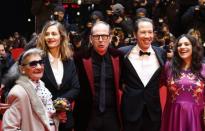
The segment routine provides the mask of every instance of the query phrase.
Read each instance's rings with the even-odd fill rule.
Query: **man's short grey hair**
[[[109,35],[111,33],[111,29],[109,24],[103,21],[98,21],[94,23],[91,29],[91,36],[93,34],[93,30],[95,27],[96,26],[102,24],[108,27],[109,31]]]

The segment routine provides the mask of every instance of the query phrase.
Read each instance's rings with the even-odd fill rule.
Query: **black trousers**
[[[67,115],[67,119],[66,123],[60,123],[59,126],[59,131],[72,131],[74,123],[73,116],[72,117],[72,112],[68,112],[66,113]]]
[[[124,121],[124,131],[160,131],[160,127],[161,123],[160,119],[159,121],[152,121],[147,110],[147,108],[145,105],[145,109],[144,107],[142,115],[137,121],[131,122]]]
[[[63,124],[59,125],[59,131],[72,131],[74,129],[72,128],[67,128],[63,126],[61,125]]]
[[[116,111],[107,111],[103,113],[99,113],[98,111],[93,111],[90,122],[89,123],[87,131],[120,131],[120,126],[119,121],[117,116],[118,116]]]

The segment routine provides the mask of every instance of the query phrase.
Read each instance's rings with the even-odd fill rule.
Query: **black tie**
[[[144,52],[140,50],[139,55],[139,56],[146,55],[150,56],[151,53],[149,52]]]
[[[105,110],[105,70],[106,72],[105,67],[105,61],[103,57],[101,65],[101,70],[100,85],[100,89],[99,104],[99,108],[100,112],[104,112]]]

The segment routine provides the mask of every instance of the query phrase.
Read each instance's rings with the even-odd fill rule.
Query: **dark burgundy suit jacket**
[[[81,88],[79,97],[78,98],[75,104],[74,113],[76,129],[76,131],[85,131],[89,121],[92,112],[92,108],[93,100],[95,95],[94,78],[94,74],[92,64],[91,52],[92,48],[88,50],[75,55],[75,59],[78,75],[79,73],[80,88]],[[114,82],[116,94],[116,105],[118,113],[119,120],[121,121],[121,112],[120,114],[121,98],[122,94],[120,80],[121,72],[120,68],[121,64],[121,59],[122,53],[117,50],[108,48],[109,55],[111,56],[114,78]]]

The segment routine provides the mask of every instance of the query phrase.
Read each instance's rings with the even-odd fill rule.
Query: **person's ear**
[[[113,35],[110,35],[109,38],[109,43],[113,42],[112,41]]]
[[[93,44],[92,45],[92,40],[91,36],[92,38],[91,34],[89,37],[89,41],[92,46]]]
[[[133,34],[134,38],[136,39],[136,33],[138,33],[134,31]]]
[[[25,70],[23,66],[22,67],[20,64],[19,69],[22,74],[25,74]]]

